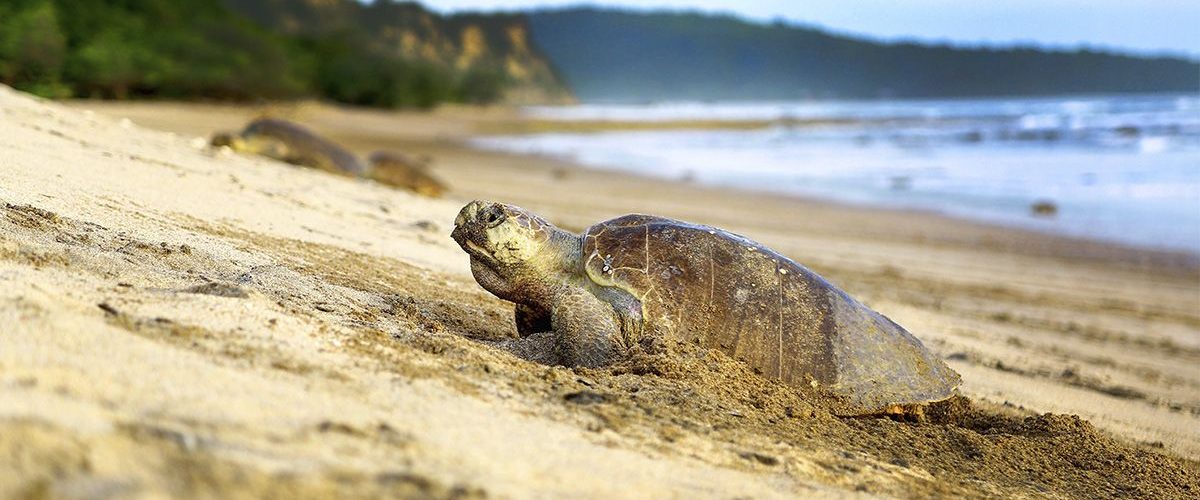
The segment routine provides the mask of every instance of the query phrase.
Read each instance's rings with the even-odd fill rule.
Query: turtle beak
[[[465,231],[460,226],[456,226],[450,234],[450,237],[457,243],[461,246],[464,244],[464,235]]]
[[[468,243],[478,231],[477,215],[488,203],[476,200],[469,203],[461,209],[454,222],[455,226],[450,235],[464,250],[468,250]]]

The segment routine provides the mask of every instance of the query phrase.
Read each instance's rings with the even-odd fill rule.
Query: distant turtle
[[[712,227],[645,215],[627,215],[593,225],[581,235],[571,234],[516,206],[476,201],[461,209],[451,235],[470,256],[472,273],[481,286],[498,297],[516,303],[516,326],[523,340],[538,340],[553,353],[533,353],[543,360],[571,366],[597,367],[613,362],[636,347],[651,350],[692,343],[719,350],[743,362],[761,374],[805,390],[817,389],[829,398],[825,403],[834,414],[851,416],[907,412],[952,396],[961,377],[898,324],[856,301],[812,271],[749,239]]]
[[[1056,203],[1050,200],[1037,200],[1030,205],[1030,212],[1033,216],[1052,218],[1058,214],[1058,207]]]
[[[428,171],[429,159],[424,157],[416,158],[396,152],[378,151],[369,156],[370,168],[369,177],[379,182],[389,185],[403,188],[421,195],[435,198],[441,197],[447,186]]]
[[[209,143],[214,146],[227,146],[236,151],[264,156],[297,165],[312,167],[332,172],[346,174],[360,177],[366,175],[368,169],[357,157],[337,144],[315,134],[299,124],[279,119],[263,118],[252,121],[239,134],[221,133],[215,134]]]

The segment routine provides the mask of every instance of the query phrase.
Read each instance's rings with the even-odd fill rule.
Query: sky
[[[766,21],[782,18],[797,24],[815,25],[835,32],[868,36],[886,40],[911,39],[973,45],[982,44],[1006,46],[1031,43],[1060,48],[1075,48],[1082,45],[1142,53],[1171,53],[1200,58],[1200,0],[796,0],[591,0],[592,5],[646,8],[694,9],[733,13],[750,19]],[[500,10],[577,5],[581,0],[424,0],[425,5],[442,12],[466,10]]]

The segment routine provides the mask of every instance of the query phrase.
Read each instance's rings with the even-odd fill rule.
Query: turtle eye
[[[483,220],[488,227],[494,227],[503,221],[505,217],[503,213],[498,210],[493,209],[486,212],[483,216]]]

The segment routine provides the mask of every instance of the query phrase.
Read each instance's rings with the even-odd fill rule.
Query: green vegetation
[[[55,6],[47,2],[17,2],[0,5],[0,50],[0,82],[17,85],[22,89],[48,96],[60,96],[68,92],[61,80],[66,52],[65,39],[58,27],[58,20]]]
[[[0,82],[46,97],[151,98],[203,98],[229,100],[282,99],[313,96],[364,106],[429,108],[441,102],[489,103],[503,98],[509,89],[528,83],[561,89],[552,74],[533,83],[509,76],[499,61],[514,54],[484,46],[471,48],[477,53],[463,62],[458,59],[464,51],[459,35],[442,29],[455,23],[412,3],[377,2],[367,7],[352,0],[324,1],[288,0],[7,0],[0,4]],[[397,51],[400,40],[383,39],[383,33],[403,38],[411,45],[437,42],[442,52]],[[427,32],[408,37],[400,26],[408,24],[426,26]],[[495,21],[491,31],[510,29],[514,19],[510,16]],[[537,63],[536,53],[525,57]]]
[[[1026,48],[1004,49],[972,49],[908,43],[889,44],[834,35],[821,31],[782,23],[754,24],[734,17],[681,12],[642,13],[585,8],[533,12],[529,15],[533,36],[580,99],[634,101],[679,100],[994,96],[1129,92],[1194,92],[1200,89],[1200,63],[1179,58],[1129,56],[1085,50],[1069,52]]]
[[[17,0],[7,2],[0,16],[0,81],[20,89],[51,97],[75,96],[115,98],[142,97],[206,97],[228,99],[248,99],[258,97],[286,98],[301,95],[306,89],[307,67],[288,43],[225,11],[215,0]]]

